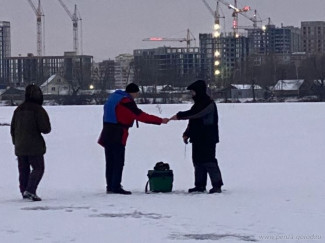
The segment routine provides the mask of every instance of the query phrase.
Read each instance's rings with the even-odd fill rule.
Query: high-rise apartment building
[[[249,44],[250,54],[262,54],[266,55],[275,54],[287,54],[301,51],[301,40],[300,29],[296,27],[288,26],[283,26],[278,28],[274,25],[266,25],[264,29],[259,28],[253,29],[248,29],[247,31],[249,40]]]
[[[127,84],[133,82],[134,75],[133,62],[134,58],[132,54],[121,54],[115,58],[115,65],[114,70],[115,74],[114,75],[115,83],[115,87],[121,89],[125,88]]]
[[[308,54],[324,54],[325,52],[325,21],[303,21],[305,22],[301,22],[301,28],[302,46],[302,50]]]
[[[7,85],[8,81],[8,77],[9,67],[7,61],[4,59],[11,56],[11,48],[10,29],[10,22],[4,21],[0,21],[0,84],[5,85]]]
[[[201,61],[199,48],[195,47],[191,48],[177,47],[167,47],[165,46],[152,49],[142,49],[134,50],[134,61],[135,81],[140,84],[147,85],[169,85],[181,87],[187,86],[196,79],[200,77],[201,71],[200,61]]]

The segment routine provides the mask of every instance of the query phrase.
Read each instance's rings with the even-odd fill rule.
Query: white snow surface
[[[45,107],[49,114],[52,126],[52,133],[44,136],[47,144],[47,152],[45,156],[46,170],[37,192],[43,198],[42,202],[32,202],[22,199],[18,187],[18,174],[17,163],[11,139],[9,126],[0,126],[0,152],[1,156],[0,197],[0,243],[54,242],[102,243],[111,242],[307,242],[325,242],[325,140],[324,135],[325,103],[282,103],[280,104],[218,104],[219,116],[220,142],[217,146],[217,156],[225,184],[223,194],[188,194],[187,189],[193,186],[193,168],[191,160],[191,145],[184,146],[181,137],[187,123],[186,121],[172,121],[166,125],[157,126],[140,123],[140,128],[131,127],[126,152],[126,159],[122,183],[125,189],[133,191],[132,195],[105,194],[105,173],[104,150],[96,142],[102,127],[102,106],[63,106]],[[147,178],[147,172],[158,161],[168,162],[175,173],[173,193],[144,194],[144,189]],[[140,105],[143,111],[165,117],[170,117],[180,110],[187,110],[191,104],[181,105],[161,105],[161,115],[156,105]],[[0,107],[0,123],[10,123],[14,107]]]

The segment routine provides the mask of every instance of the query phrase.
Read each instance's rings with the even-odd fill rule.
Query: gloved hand
[[[190,138],[184,135],[183,136],[183,140],[185,144],[188,144],[188,140]]]

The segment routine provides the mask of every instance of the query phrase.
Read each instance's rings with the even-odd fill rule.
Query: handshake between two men
[[[162,122],[163,124],[167,124],[170,120],[178,120],[177,115],[175,115],[170,118],[162,118]]]

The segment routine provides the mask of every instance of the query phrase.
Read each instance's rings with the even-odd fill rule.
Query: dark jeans
[[[125,158],[125,145],[114,144],[112,145],[107,145],[105,146],[106,168],[106,175],[107,191],[116,191],[121,188],[122,175],[123,171],[124,164]]]
[[[35,194],[38,186],[43,176],[45,167],[44,164],[44,159],[43,155],[38,155],[40,156],[18,156],[19,181],[20,185],[19,185],[21,193],[25,191]],[[32,167],[32,172],[31,170]]]
[[[214,162],[197,164],[194,165],[195,171],[195,187],[200,187],[205,188],[207,183],[207,175],[208,173],[211,181],[212,187],[215,187],[220,188],[223,184],[221,173],[218,164],[216,158]]]

